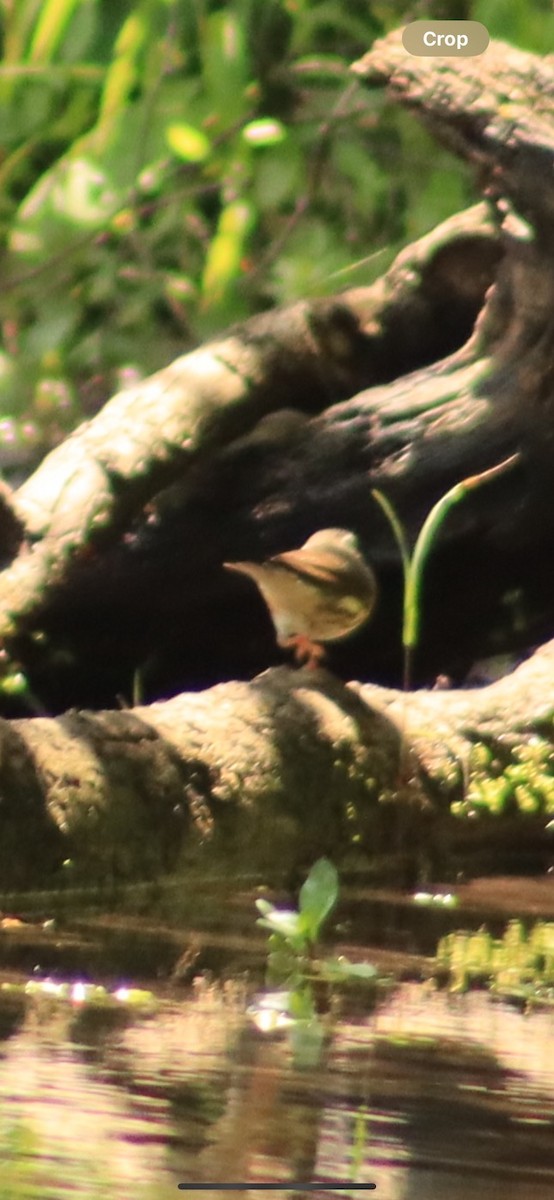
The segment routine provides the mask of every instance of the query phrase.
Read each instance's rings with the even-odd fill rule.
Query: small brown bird
[[[278,645],[284,648],[293,648],[296,660],[316,669],[325,653],[322,643],[337,641],[347,637],[363,624],[371,615],[377,595],[377,586],[374,574],[360,553],[355,535],[347,530],[331,528],[315,532],[301,548],[273,556],[264,562],[232,562],[222,564],[228,569],[247,575],[255,581],[268,608],[276,631]]]

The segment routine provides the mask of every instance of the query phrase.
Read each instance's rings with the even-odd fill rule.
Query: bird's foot
[[[295,661],[300,665],[304,665],[307,669],[314,670],[318,669],[325,657],[325,650],[322,645],[311,640],[304,635],[299,634],[287,639],[286,646],[293,649]]]

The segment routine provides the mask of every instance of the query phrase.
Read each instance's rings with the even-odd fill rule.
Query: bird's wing
[[[329,551],[315,550],[311,552],[303,547],[301,550],[285,552],[272,557],[269,561],[282,566],[309,582],[313,582],[337,586],[337,572],[340,578],[345,573],[345,563],[342,557]]]

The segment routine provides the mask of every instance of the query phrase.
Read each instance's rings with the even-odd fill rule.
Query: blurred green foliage
[[[0,231],[2,267],[0,306],[0,469],[26,467],[120,386],[160,367],[203,338],[264,308],[370,281],[387,266],[396,250],[472,199],[472,180],[450,156],[436,147],[414,121],[350,79],[348,65],[391,27],[422,14],[399,0],[247,0],[0,0]],[[424,10],[438,16],[477,16],[491,28],[536,49],[552,43],[553,14],[546,0],[442,0]]]
[[[554,923],[542,920],[531,921],[528,926],[522,920],[510,920],[501,938],[493,937],[484,926],[474,931],[461,930],[452,932],[440,939],[436,952],[435,967],[438,974],[446,976],[450,990],[464,992],[473,986],[488,986],[492,994],[501,999],[519,1003],[529,1007],[540,1005],[552,1009],[554,1001]]]
[[[532,817],[551,817],[554,813],[554,720],[546,721],[543,730],[509,746],[488,746],[482,741],[472,746],[467,767],[467,784],[463,799],[452,804],[451,810],[455,816],[471,820],[520,814]]]

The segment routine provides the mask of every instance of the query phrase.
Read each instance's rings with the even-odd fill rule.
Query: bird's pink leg
[[[305,665],[309,671],[316,671],[325,657],[325,649],[317,642],[312,642],[311,639],[304,634],[296,634],[292,637],[289,637],[281,642],[281,646],[294,649],[294,654],[296,661],[300,666]]]

